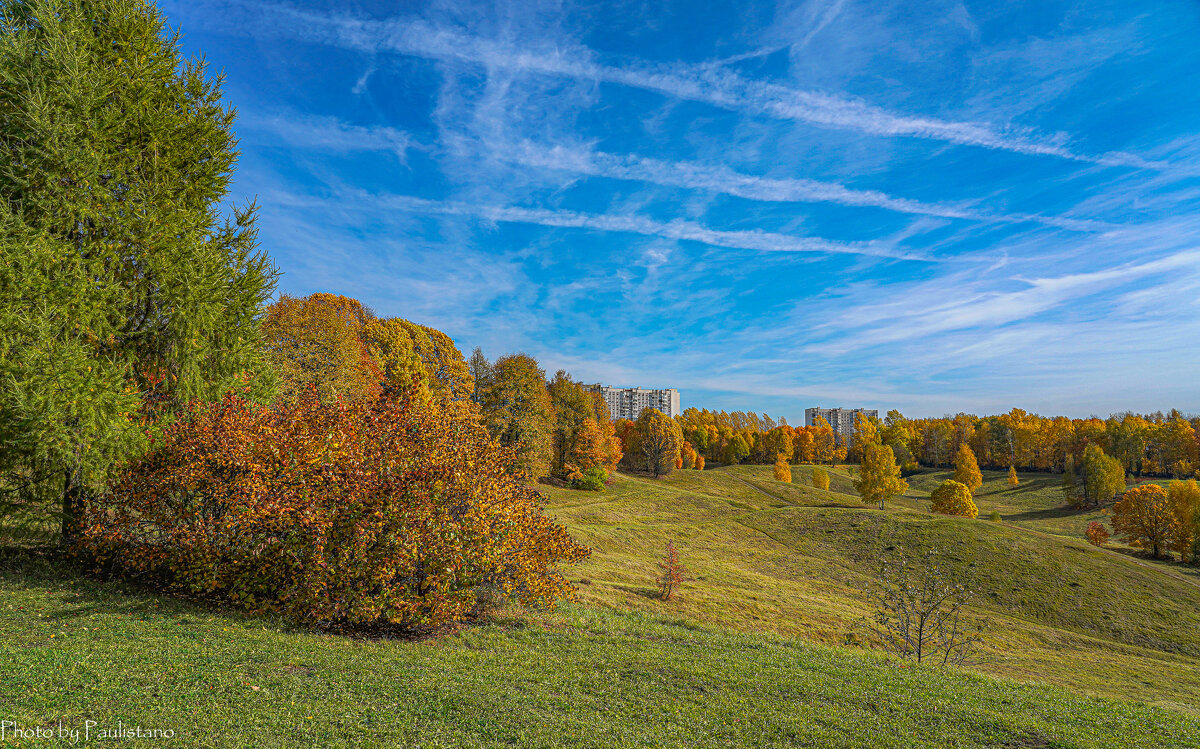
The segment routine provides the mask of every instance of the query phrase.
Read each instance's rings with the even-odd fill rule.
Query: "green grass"
[[[947,566],[978,594],[972,617],[984,632],[988,662],[977,668],[985,674],[1053,683],[1095,695],[1142,700],[1200,714],[1200,588],[1117,555],[1097,550],[1079,538],[1047,536],[998,523],[930,515],[926,495],[897,500],[883,513],[863,505],[850,491],[850,476],[844,468],[831,469],[831,489],[825,492],[806,485],[807,467],[793,467],[794,484],[774,482],[770,466],[732,466],[703,471],[677,471],[661,481],[619,474],[607,492],[596,494],[547,489],[550,510],[594,550],[592,558],[572,571],[583,601],[589,605],[680,615],[710,625],[799,636],[832,645],[863,639],[862,621],[871,612],[863,591],[871,582],[883,546],[940,550]],[[667,540],[675,541],[692,576],[679,600],[665,604],[654,597],[653,580]],[[939,480],[933,473],[913,481],[914,487]]]
[[[494,623],[423,641],[365,640],[293,630],[277,622],[86,578],[29,550],[10,549],[0,555],[0,718],[24,726],[132,725],[176,731],[178,746],[663,747],[726,746],[912,747],[1152,747],[1200,745],[1200,587],[1127,557],[1097,550],[1077,538],[1065,516],[1033,515],[1053,508],[1055,487],[1024,475],[1020,492],[1005,492],[991,471],[978,498],[983,516],[996,507],[1005,517],[1001,523],[929,515],[926,491],[943,478],[937,471],[912,477],[913,492],[879,513],[853,497],[847,469],[832,469],[829,492],[808,486],[808,467],[793,468],[794,484],[774,482],[769,465],[675,472],[660,481],[621,474],[602,494],[544,488],[550,511],[595,550],[591,560],[568,569],[582,600],[550,614],[509,611]],[[864,596],[881,552],[888,547],[940,550],[945,566],[980,594],[970,617],[984,631],[987,661],[971,671],[910,666],[846,642],[871,643],[860,624],[870,610]],[[666,541],[678,544],[690,576],[676,601],[657,600],[653,582]]]
[[[118,724],[175,731],[174,747],[764,747],[1154,747],[1196,745],[1200,740],[1200,721],[1184,714],[1142,705],[1079,696],[1064,689],[993,680],[950,670],[908,668],[873,654],[816,645],[778,636],[709,629],[681,617],[568,606],[551,615],[528,615],[421,642],[366,640],[291,631],[270,620],[207,609],[192,603],[86,580],[22,554],[0,563],[0,654],[4,663],[0,718],[24,727],[98,723],[94,730]],[[11,742],[13,746],[68,746],[63,741]],[[163,742],[128,741],[98,745],[163,746]]]
[[[1020,484],[1016,487],[1008,487],[1006,471],[983,471],[984,483],[975,494],[975,500],[980,512],[980,518],[988,518],[993,511],[998,511],[1004,523],[1032,531],[1071,538],[1084,539],[1087,526],[1091,521],[1099,521],[1107,525],[1112,502],[1085,510],[1075,510],[1065,504],[1061,488],[1061,474],[1019,473]],[[952,477],[952,470],[928,471],[909,477],[910,489],[900,501],[909,506],[927,508],[929,493],[941,482]],[[1158,566],[1174,576],[1190,578],[1200,584],[1200,568],[1177,563],[1174,559],[1152,559],[1143,552],[1124,545],[1116,539],[1111,539],[1107,548],[1137,559],[1142,563]],[[1150,483],[1167,484],[1166,480],[1140,479],[1139,484]]]

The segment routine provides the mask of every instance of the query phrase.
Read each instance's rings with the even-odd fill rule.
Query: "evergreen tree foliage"
[[[0,489],[50,483],[61,490],[64,540],[71,540],[86,492],[102,483],[115,465],[145,449],[145,427],[194,399],[215,399],[236,384],[261,400],[275,388],[258,332],[261,307],[273,291],[276,270],[256,245],[255,207],[234,208],[224,219],[219,212],[235,168],[234,113],[222,103],[220,77],[210,76],[202,61],[182,59],[178,35],[168,31],[161,13],[144,0],[5,0],[0,7]]]

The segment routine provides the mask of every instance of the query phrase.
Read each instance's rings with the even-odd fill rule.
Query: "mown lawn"
[[[108,746],[267,747],[1033,747],[1156,747],[1200,745],[1200,720],[1171,710],[1081,696],[1059,688],[1023,685],[950,670],[908,668],[870,653],[819,646],[776,635],[715,630],[675,616],[631,613],[573,605],[549,615],[527,615],[425,641],[367,640],[292,631],[273,622],[87,579],[28,553],[8,553],[0,563],[0,659],[0,718],[22,727],[63,725],[70,728],[95,720],[93,731],[117,725],[175,731],[173,741],[94,742]],[[70,746],[68,739],[7,742],[13,746]]]

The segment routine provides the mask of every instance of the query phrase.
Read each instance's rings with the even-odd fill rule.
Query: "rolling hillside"
[[[702,622],[748,630],[768,630],[834,644],[868,640],[859,623],[869,612],[863,592],[875,571],[881,551],[890,545],[914,551],[935,547],[960,581],[976,592],[975,621],[986,636],[987,660],[977,670],[996,675],[1055,683],[1097,695],[1135,699],[1200,713],[1200,586],[1172,569],[1168,575],[1132,558],[1093,548],[1078,535],[1050,535],[1059,527],[1071,529],[1080,523],[1067,512],[1040,506],[1059,501],[1045,477],[1027,476],[1015,491],[998,490],[1003,473],[989,472],[980,498],[981,520],[935,517],[926,511],[928,490],[945,476],[934,473],[913,477],[911,492],[882,513],[864,506],[852,492],[849,473],[834,469],[829,492],[805,485],[809,469],[795,466],[791,485],[773,481],[770,466],[734,466],[703,471],[678,471],[661,481],[621,474],[605,494],[548,489],[550,510],[595,549],[592,558],[576,570],[582,600],[591,604],[682,614]],[[675,541],[692,578],[678,601],[664,603],[653,598],[652,582],[666,541]],[[1016,522],[983,520],[993,507],[1002,507]]]
[[[419,641],[353,638],[294,630],[278,622],[87,577],[38,551],[11,547],[0,553],[0,718],[22,726],[82,726],[85,720],[175,731],[174,747],[683,747],[712,746],[1149,748],[1200,745],[1199,587],[1118,555],[1095,550],[1080,541],[988,522],[932,517],[915,496],[880,514],[847,493],[850,477],[838,470],[830,492],[774,482],[767,468],[746,466],[674,474],[661,482],[621,474],[603,494],[546,489],[551,511],[594,548],[593,559],[569,570],[583,599],[549,613],[509,610],[490,623]],[[855,623],[867,613],[862,594],[881,547],[940,548],[953,569],[981,593],[973,616],[986,633],[990,661],[970,671],[910,666],[863,648],[841,646],[866,639]],[[674,602],[654,598],[656,563],[668,538],[677,541],[692,578]],[[14,745],[70,746],[66,739]]]

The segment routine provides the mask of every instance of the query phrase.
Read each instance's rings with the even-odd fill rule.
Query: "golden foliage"
[[[889,446],[876,443],[864,443],[862,447],[862,462],[853,484],[865,503],[877,503],[882,511],[886,499],[902,493],[908,489],[908,483],[901,477],[900,468],[896,463],[894,454]]]
[[[1182,562],[1196,561],[1197,531],[1200,520],[1200,484],[1194,479],[1184,481],[1176,480],[1168,483],[1167,490],[1170,508],[1175,521],[1173,536],[1169,547],[1179,554]]]
[[[964,484],[955,480],[946,480],[931,493],[931,511],[935,513],[949,515],[972,518],[978,517],[978,509],[973,500],[971,490]]]
[[[679,426],[675,421],[653,408],[645,409],[634,424],[629,452],[639,467],[652,473],[655,478],[670,472],[677,462],[684,441]]]
[[[781,453],[774,464],[773,473],[775,480],[791,484],[792,480],[790,466],[782,453]]]
[[[812,473],[812,483],[815,489],[816,488],[824,490],[828,490],[830,485],[830,478],[828,473],[825,469],[818,467],[814,467]]]
[[[370,366],[370,358],[359,339],[360,331],[371,314],[356,301],[343,296],[320,293],[302,299],[285,295],[267,308],[262,330],[269,357],[281,377],[281,397],[295,401],[313,387],[321,400],[328,401],[338,396],[354,401],[378,395],[379,378]]]
[[[1017,474],[1015,467],[1010,465],[1008,472],[1007,482],[1010,487],[1015,487],[1020,484],[1020,480]]]
[[[973,452],[965,441],[958,450],[955,460],[954,480],[967,487],[972,495],[982,484],[982,475]]]

